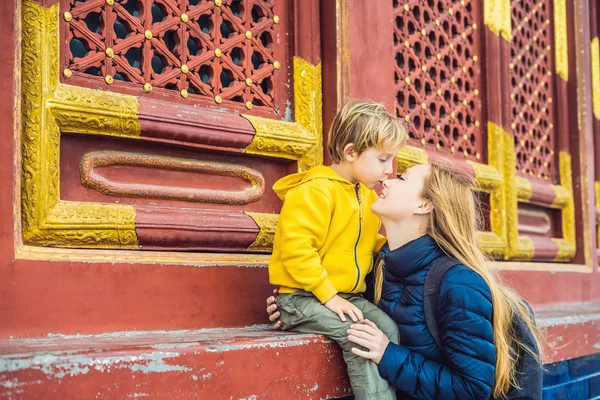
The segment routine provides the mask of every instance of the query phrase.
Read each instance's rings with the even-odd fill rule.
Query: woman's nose
[[[392,181],[391,179],[387,179],[383,181],[382,184],[383,187],[388,188],[389,186],[390,181]]]

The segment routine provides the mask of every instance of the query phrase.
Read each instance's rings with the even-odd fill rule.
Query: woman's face
[[[390,179],[383,181],[383,187],[380,197],[371,207],[372,211],[383,220],[399,221],[407,219],[416,214],[425,214],[429,213],[429,205],[422,197],[425,181],[430,172],[430,165],[416,165],[406,170],[402,175],[395,179]]]

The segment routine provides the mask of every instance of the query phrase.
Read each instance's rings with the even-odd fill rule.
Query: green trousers
[[[301,291],[290,294],[280,294],[277,301],[278,309],[281,313],[280,320],[283,325],[283,329],[304,333],[322,334],[337,342],[342,348],[352,389],[356,400],[396,400],[395,388],[380,376],[377,365],[372,361],[356,355],[350,350],[354,347],[363,349],[358,345],[347,340],[349,326],[354,322],[346,315],[347,322],[342,322],[337,314],[327,309],[312,293]],[[364,318],[369,320],[376,324],[393,343],[399,344],[399,335],[397,325],[385,312],[359,295],[337,293],[342,297],[350,302],[362,311]]]

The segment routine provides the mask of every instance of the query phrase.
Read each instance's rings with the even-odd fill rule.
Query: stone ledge
[[[53,336],[35,339],[3,339],[0,343],[0,398],[54,398],[103,399],[144,397],[161,398],[244,399],[293,398],[332,398],[346,396],[350,391],[341,354],[335,344],[322,336],[273,331],[269,326],[256,326],[239,329],[207,329],[192,331],[123,332],[94,335]]]

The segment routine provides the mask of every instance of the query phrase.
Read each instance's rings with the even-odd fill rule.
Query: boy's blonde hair
[[[408,138],[407,131],[399,119],[395,117],[386,110],[383,104],[367,101],[354,100],[349,102],[338,112],[333,121],[328,136],[328,149],[334,163],[340,163],[344,158],[344,148],[349,144],[353,144],[358,155],[373,146],[384,151],[406,145]]]

